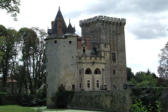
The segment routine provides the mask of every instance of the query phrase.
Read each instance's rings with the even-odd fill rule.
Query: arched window
[[[85,70],[85,74],[92,74],[92,72],[90,68],[88,68]]]
[[[101,74],[101,73],[100,69],[96,68],[94,72],[94,74]]]

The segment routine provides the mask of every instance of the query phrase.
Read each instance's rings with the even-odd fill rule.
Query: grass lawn
[[[0,112],[37,112],[35,110],[30,107],[25,107],[14,105],[6,105],[2,106],[1,104],[0,108]]]
[[[42,110],[42,112],[104,112],[102,111],[96,111],[82,110],[68,109],[48,109],[45,107],[34,107],[35,110],[39,110],[38,109]]]
[[[93,111],[81,110],[75,110],[69,109],[65,110],[63,109],[61,110],[62,109],[58,110],[60,109],[53,110],[55,109],[51,110],[47,110],[49,109],[42,111],[44,112],[101,112],[99,111]]]
[[[1,105],[0,108],[0,112],[41,112],[37,110],[42,110],[42,112],[101,112],[99,111],[94,111],[80,110],[65,109],[46,109],[46,107],[26,107],[15,105]]]

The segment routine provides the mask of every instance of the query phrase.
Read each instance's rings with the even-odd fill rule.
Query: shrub
[[[0,92],[0,105],[4,104],[3,103],[4,97],[7,96],[7,92]]]
[[[66,91],[63,85],[61,85],[58,89],[58,90],[54,96],[53,95],[52,100],[55,104],[55,107],[58,108],[67,108],[68,105],[71,101],[73,97],[74,92],[72,91]]]
[[[134,104],[132,104],[131,108],[131,112],[148,112],[147,108],[143,105],[141,100],[136,100]]]

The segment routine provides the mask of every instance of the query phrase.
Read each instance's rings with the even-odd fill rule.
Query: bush
[[[7,92],[0,92],[0,105],[4,104],[3,101],[5,96],[7,96]]]
[[[143,105],[142,101],[139,99],[137,100],[136,100],[134,104],[132,104],[130,111],[131,112],[161,112],[162,110],[162,108],[160,102],[158,101],[155,102],[155,107],[150,104],[146,105]]]
[[[72,91],[66,91],[63,85],[61,85],[58,89],[58,90],[54,96],[53,95],[52,100],[55,104],[55,107],[58,108],[67,108],[68,105],[71,101],[73,97],[74,92]]]
[[[136,103],[136,100],[139,99],[140,99],[143,105],[148,105],[150,104],[153,109],[153,112],[157,112],[155,110],[157,109],[156,104],[155,102],[158,101],[162,93],[161,90],[162,92],[162,88],[133,88],[132,91],[132,96],[131,94],[133,102],[134,103]]]
[[[132,104],[131,109],[131,111],[129,112],[148,112],[147,108],[142,104],[141,100],[136,100],[134,104]]]
[[[18,97],[19,104],[23,106],[41,106],[46,104],[46,97],[40,97],[36,95],[24,95],[20,97]]]

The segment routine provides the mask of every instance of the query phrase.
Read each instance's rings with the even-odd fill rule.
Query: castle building
[[[82,32],[81,37],[75,34],[75,28],[71,26],[71,22],[67,27],[61,12],[59,9],[55,19],[51,24],[52,28],[48,30],[48,36],[46,40],[47,73],[47,103],[52,105],[51,97],[57,90],[60,85],[64,86],[66,90],[81,91],[106,91],[104,90],[113,91],[123,89],[124,84],[126,84],[126,61],[125,42],[125,38],[124,27],[126,23],[125,19],[109,17],[105,16],[98,16],[80,21],[80,25]]]

